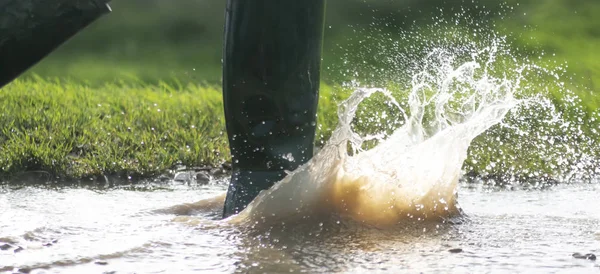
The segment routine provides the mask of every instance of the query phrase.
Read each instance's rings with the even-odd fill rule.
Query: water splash
[[[458,180],[465,174],[496,183],[514,185],[529,180],[543,184],[546,179],[554,182],[593,177],[598,171],[599,155],[597,126],[600,122],[598,111],[586,110],[579,95],[583,92],[570,90],[564,82],[565,66],[558,64],[552,68],[537,64],[528,57],[543,56],[543,52],[513,52],[508,38],[486,28],[461,12],[457,13],[455,21],[443,19],[431,26],[400,32],[396,34],[370,32],[361,36],[358,58],[370,59],[353,68],[344,62],[343,75],[356,79],[370,79],[370,85],[361,85],[354,81],[349,84],[355,91],[339,106],[338,125],[325,145],[314,158],[271,188],[262,192],[243,212],[226,220],[235,223],[263,224],[286,223],[321,216],[338,216],[378,227],[384,227],[412,220],[438,220],[459,214],[461,210],[456,201]],[[384,99],[385,111],[369,107],[366,115],[380,116],[363,119],[360,107],[377,96]],[[385,130],[361,135],[358,125],[365,121],[380,121],[376,128]],[[364,88],[364,86],[383,86],[387,88]],[[388,125],[399,125],[390,132]]]
[[[559,183],[584,182],[592,183],[600,177],[600,152],[597,148],[600,142],[598,100],[593,81],[585,76],[575,76],[566,61],[560,61],[560,53],[546,52],[530,43],[535,41],[521,33],[506,33],[494,18],[502,18],[510,20],[512,7],[502,4],[498,12],[460,9],[456,14],[441,12],[429,19],[432,23],[423,24],[406,22],[399,30],[390,31],[388,26],[377,21],[365,27],[353,27],[357,37],[340,44],[338,51],[344,61],[341,65],[332,64],[325,70],[336,75],[340,71],[344,78],[357,78],[372,86],[387,86],[394,85],[406,90],[412,89],[413,78],[427,68],[423,60],[436,49],[445,51],[455,62],[455,67],[475,58],[485,69],[481,73],[495,76],[499,79],[511,79],[515,81],[514,96],[520,98],[527,98],[508,114],[503,121],[477,137],[472,142],[463,168],[470,182],[509,189],[550,187]],[[364,129],[359,118],[357,129]],[[411,108],[400,99],[406,109]],[[529,25],[522,28],[536,28]]]
[[[400,105],[395,98],[400,95],[383,88],[359,88],[340,105],[338,113],[339,123],[328,142],[313,159],[289,175],[270,189],[264,191],[241,213],[232,217],[227,221],[255,224],[285,222],[310,218],[335,215],[378,227],[385,227],[407,220],[437,220],[458,214],[460,210],[456,200],[456,189],[471,141],[486,130],[502,121],[509,111],[522,102],[513,95],[520,88],[522,68],[516,70],[516,77],[495,77],[490,71],[498,52],[498,44],[470,53],[471,60],[463,62],[456,53],[445,48],[433,48],[420,63],[420,69],[412,78],[406,100],[408,107]],[[391,135],[381,134],[361,136],[351,128],[361,102],[377,93],[385,96],[387,102],[396,108],[403,125],[395,130]],[[371,149],[363,149],[363,142],[377,138],[378,145]]]

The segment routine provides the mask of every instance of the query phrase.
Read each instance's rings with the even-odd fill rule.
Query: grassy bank
[[[110,84],[95,89],[84,85],[38,78],[30,80],[18,80],[0,90],[0,124],[4,125],[0,135],[0,178],[8,179],[25,172],[45,172],[54,177],[73,179],[107,175],[142,177],[154,176],[180,165],[191,167],[208,165],[217,166],[229,159],[220,87],[193,85],[175,87],[164,84],[148,86],[130,86],[119,84]],[[320,125],[319,143],[326,138],[337,121],[331,115],[335,113],[337,97],[330,87],[324,86],[322,90]]]
[[[104,174],[116,174],[136,176],[153,176],[179,164],[192,166],[218,163],[227,158],[226,143],[220,93],[215,87],[188,86],[177,90],[165,85],[147,87],[139,86],[109,85],[93,89],[81,85],[35,79],[31,81],[17,81],[0,90],[1,112],[0,121],[4,126],[0,137],[1,143],[0,164],[4,178],[26,171],[44,171],[60,177],[75,178]]]
[[[190,85],[175,87],[164,84],[152,86],[111,84],[96,88],[60,81],[39,79],[19,80],[0,90],[0,122],[5,126],[0,133],[0,178],[7,180],[28,172],[43,172],[57,179],[79,179],[106,175],[135,178],[156,176],[176,167],[217,166],[230,160],[225,129],[220,88],[215,86]],[[557,113],[567,123],[543,124],[545,110],[532,108],[525,113],[507,118],[513,125],[520,128],[523,134],[509,128],[497,126],[474,141],[464,169],[471,174],[485,176],[516,176],[520,180],[529,176],[553,178],[560,172],[576,169],[582,156],[572,151],[578,150],[594,159],[600,159],[597,149],[600,139],[596,131],[600,126],[600,112],[584,112],[587,102],[569,106],[569,110],[579,109],[578,114],[571,111]],[[337,122],[337,104],[349,94],[349,89],[322,85],[318,118],[317,146],[324,144]],[[395,127],[402,123],[391,124],[387,121],[369,120],[373,115],[391,106],[383,103],[385,98],[376,96],[361,106],[355,129],[362,133],[373,133]],[[392,88],[395,95],[401,99],[406,95],[402,89]],[[392,118],[399,113],[389,109]],[[589,115],[587,120],[580,119],[581,115]],[[557,99],[556,106],[562,107]],[[551,147],[548,138],[553,139]]]

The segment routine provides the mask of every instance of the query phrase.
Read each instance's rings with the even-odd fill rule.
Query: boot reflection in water
[[[313,155],[320,76],[321,48],[322,43],[325,0],[228,0],[226,17],[224,54],[223,87],[224,106],[227,130],[232,158],[233,172],[224,207],[224,217],[239,213],[263,190],[267,189],[286,175],[285,171],[292,171],[309,160]]]

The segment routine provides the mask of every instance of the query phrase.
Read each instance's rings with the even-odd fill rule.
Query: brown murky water
[[[545,190],[494,191],[464,186],[460,187],[458,200],[466,215],[465,219],[446,223],[413,223],[383,230],[337,220],[301,223],[294,225],[281,225],[258,231],[247,230],[235,225],[217,225],[217,213],[208,209],[175,212],[163,209],[220,195],[225,189],[225,182],[215,181],[206,186],[187,186],[174,183],[166,185],[102,190],[85,188],[46,189],[38,187],[3,187],[0,191],[0,241],[4,250],[0,250],[0,272],[27,271],[34,273],[179,273],[192,272],[225,273],[237,272],[266,273],[306,272],[311,273],[362,273],[369,272],[392,273],[483,273],[488,272],[599,273],[600,265],[597,261],[572,258],[575,252],[600,254],[600,183],[561,185]]]

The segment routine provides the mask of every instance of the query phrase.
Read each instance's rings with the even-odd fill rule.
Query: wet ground
[[[380,230],[338,220],[274,227],[266,231],[248,231],[238,227],[217,225],[218,212],[209,210],[178,212],[192,215],[177,216],[173,211],[161,210],[175,205],[194,202],[223,193],[226,188],[223,181],[212,181],[206,185],[189,185],[181,183],[153,184],[108,189],[90,188],[50,188],[19,186],[0,186],[0,273],[22,272],[37,273],[182,273],[187,272],[228,273],[234,272],[267,273],[305,272],[310,273],[363,273],[367,272],[396,273],[600,273],[600,261],[593,260],[591,254],[600,255],[600,183],[564,184],[541,190],[491,190],[463,184],[459,192],[459,202],[467,216],[449,223],[427,224],[422,223],[406,224],[390,230]]]

